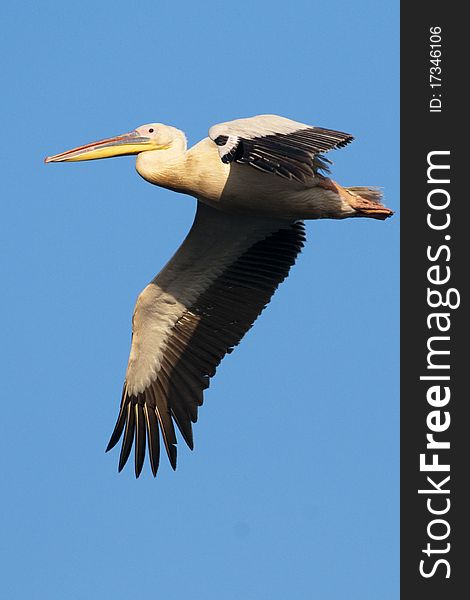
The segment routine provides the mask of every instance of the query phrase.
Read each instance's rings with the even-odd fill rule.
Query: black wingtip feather
[[[172,469],[175,471],[177,466],[177,450],[176,445],[171,444],[169,449],[167,446],[167,452]]]
[[[132,401],[129,401],[127,407],[127,414],[126,425],[121,450],[118,468],[118,472],[121,472],[125,465],[128,459],[132,446],[134,436],[135,420],[135,413],[132,405]]]
[[[113,431],[105,451],[106,452],[110,451],[119,441],[121,437],[126,421],[126,412],[127,404],[129,400],[127,394],[126,384],[124,384],[119,414]]]
[[[140,476],[145,458],[146,444],[146,429],[143,408],[143,403],[139,402],[135,404],[135,473],[136,479]]]
[[[172,416],[182,436],[188,447],[192,450],[194,449],[193,433],[192,431],[191,422],[186,415],[179,414],[176,406],[176,410],[172,409]]]
[[[158,422],[154,411],[145,403],[143,408],[146,421],[149,456],[152,473],[155,478],[156,476],[159,466],[160,452],[160,444],[159,437]]]

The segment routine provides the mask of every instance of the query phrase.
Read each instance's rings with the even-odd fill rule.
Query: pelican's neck
[[[136,162],[136,170],[143,178],[153,184],[171,189],[177,191],[185,191],[185,167],[187,143],[185,135],[180,130],[175,130],[176,134],[169,147],[165,149],[145,151],[138,154]]]

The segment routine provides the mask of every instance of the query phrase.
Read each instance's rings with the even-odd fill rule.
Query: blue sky
[[[307,123],[351,132],[357,140],[345,149],[331,154],[334,178],[345,185],[380,185],[391,208],[398,209],[398,3],[357,2],[148,2],[12,3],[2,10],[3,91],[0,101],[2,120],[2,228],[0,260],[2,275],[2,411],[0,443],[2,456],[1,537],[2,590],[8,599],[189,598],[197,600],[396,599],[398,588],[398,215],[386,222],[363,220],[308,222],[306,249],[268,308],[235,352],[225,359],[209,389],[195,429],[195,452],[180,444],[177,472],[164,463],[155,481],[148,470],[136,481],[131,467],[117,475],[118,452],[103,453],[116,418],[129,347],[132,310],[137,294],[168,260],[185,235],[194,217],[194,200],[148,185],[135,174],[133,157],[64,165],[43,165],[43,156],[155,121],[177,125],[195,144],[213,123],[263,113],[277,113]]]

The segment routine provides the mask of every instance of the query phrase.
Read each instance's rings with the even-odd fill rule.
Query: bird
[[[175,425],[189,448],[194,449],[192,424],[196,423],[204,392],[224,356],[232,352],[269,302],[277,287],[288,275],[306,241],[304,220],[362,217],[384,220],[394,213],[382,204],[381,189],[370,186],[343,187],[329,177],[331,161],[324,155],[329,151],[342,148],[355,139],[349,133],[304,124],[278,115],[260,115],[225,122],[210,127],[208,136],[188,149],[185,133],[175,127],[159,123],[143,125],[128,133],[86,144],[46,158],[45,163],[84,161],[136,154],[136,171],[149,183],[194,197],[197,201],[195,218],[189,233],[168,263],[138,296],[132,320],[132,340],[118,417],[106,450],[110,450],[122,439],[118,471],[123,469],[134,445],[134,468],[136,479],[141,474],[147,451],[153,476],[157,476],[162,441],[172,469],[177,469],[177,439]]]

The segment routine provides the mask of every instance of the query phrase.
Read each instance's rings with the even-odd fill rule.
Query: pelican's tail
[[[393,211],[385,207],[382,202],[382,193],[380,189],[376,187],[362,186],[354,186],[342,188],[344,200],[353,208],[358,212],[357,216],[369,217],[383,220],[393,215]]]
[[[344,188],[349,192],[355,195],[358,195],[365,199],[372,201],[372,202],[382,204],[382,200],[383,194],[380,188],[371,186],[370,187],[364,186],[352,186]]]

